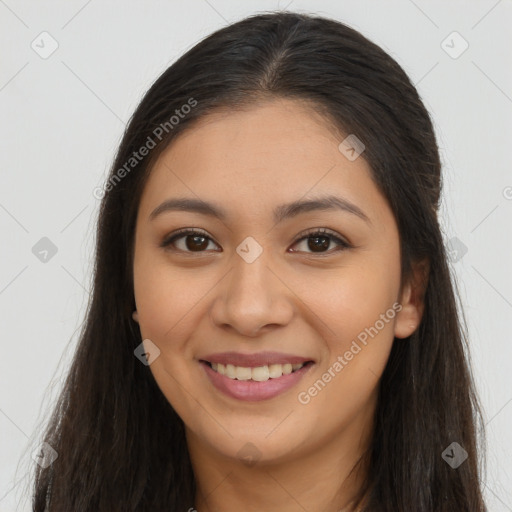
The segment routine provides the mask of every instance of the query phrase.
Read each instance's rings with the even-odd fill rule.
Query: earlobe
[[[400,338],[406,338],[414,333],[421,321],[424,310],[424,297],[428,282],[429,268],[429,264],[427,260],[423,260],[414,264],[412,274],[403,287],[400,301],[402,308],[396,317],[395,326],[395,337]]]
[[[135,310],[132,314],[132,319],[136,322],[138,323],[139,319],[138,318],[138,312]]]

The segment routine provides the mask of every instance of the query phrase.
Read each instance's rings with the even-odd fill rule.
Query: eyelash
[[[337,236],[334,232],[325,228],[314,228],[299,234],[293,245],[306,239],[322,236],[326,236],[338,244],[338,248],[334,250],[330,250],[322,253],[306,252],[309,254],[320,256],[320,257],[330,255],[346,249],[354,247],[346,241]],[[182,252],[190,254],[200,254],[207,251],[184,251],[180,249],[168,249],[175,241],[188,235],[198,235],[206,238],[213,242],[213,239],[204,231],[200,229],[183,228],[163,240],[160,247],[177,252]],[[297,253],[302,251],[293,251]]]

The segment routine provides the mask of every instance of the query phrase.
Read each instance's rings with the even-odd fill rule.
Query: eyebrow
[[[371,224],[371,222],[367,215],[356,205],[344,198],[330,195],[310,199],[294,201],[286,204],[280,205],[274,209],[274,221],[276,224],[286,219],[294,217],[298,215],[314,211],[343,211],[354,215]],[[172,211],[185,211],[202,214],[216,218],[224,222],[229,216],[223,208],[215,204],[200,199],[190,198],[173,198],[165,201],[153,210],[149,217],[152,220],[162,213]]]

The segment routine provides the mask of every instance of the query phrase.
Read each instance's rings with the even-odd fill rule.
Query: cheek
[[[394,259],[392,252],[384,263],[380,258],[367,260],[337,273],[338,278],[329,281],[329,286],[319,287],[312,291],[307,302],[315,305],[315,309],[324,327],[321,332],[327,351],[325,360],[319,372],[307,385],[315,387],[310,391],[320,398],[315,407],[329,407],[329,404],[338,404],[341,415],[351,410],[355,413],[372,395],[386,365],[394,340],[394,325],[397,312],[401,307],[396,301],[398,295],[400,270],[399,261]]]
[[[135,294],[141,327],[144,336],[158,340],[165,344],[172,338],[181,338],[177,335],[183,332],[190,320],[191,314],[195,307],[199,306],[200,301],[208,289],[207,283],[193,278],[184,276],[171,271],[167,268],[160,268],[156,265],[140,268],[140,272],[136,271],[135,284]]]
[[[146,258],[141,250],[141,257],[134,262],[134,288],[142,339],[149,338],[161,349],[161,358],[165,365],[176,370],[181,367],[177,361],[194,357],[193,348],[188,342],[198,328],[199,319],[207,317],[209,300],[215,292],[215,287],[219,282],[219,274],[211,270],[196,268],[179,268],[171,264],[167,259],[152,255]],[[181,356],[177,360],[176,355]]]
[[[329,293],[317,293],[315,297],[310,297],[325,327],[321,332],[326,348],[326,356],[317,372],[301,386],[299,401],[316,414],[323,416],[325,429],[336,429],[358,415],[372,410],[371,405],[376,398],[378,382],[385,368],[394,340],[394,320],[396,316],[395,289],[392,279],[376,280],[366,266],[365,271],[348,273],[336,283]],[[330,411],[327,416],[324,411]]]
[[[336,271],[315,281],[315,285],[308,288],[302,287],[302,296],[305,301],[323,322],[323,330],[332,341],[332,348],[343,348],[346,343],[357,337],[360,333],[364,333],[377,323],[377,329],[387,337],[392,333],[396,312],[393,306],[398,296],[399,286],[399,264],[391,259],[384,264],[378,261],[367,258],[366,260]]]
[[[160,262],[154,257],[145,259],[142,250],[140,256],[134,260],[134,287],[142,339],[149,339],[157,345],[160,350],[160,354],[149,367],[159,388],[181,417],[187,416],[190,405],[190,396],[183,390],[194,390],[194,381],[190,374],[190,367],[183,362],[191,358],[190,348],[187,342],[197,325],[197,314],[203,314],[201,300],[211,287],[206,280],[194,278],[193,271],[173,270],[168,262]]]

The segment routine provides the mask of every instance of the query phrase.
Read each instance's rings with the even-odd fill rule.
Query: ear
[[[400,296],[401,309],[396,316],[395,327],[395,337],[400,338],[405,338],[411,335],[418,327],[422,319],[424,308],[424,297],[428,282],[429,272],[429,264],[428,260],[423,260],[418,262],[414,262],[410,278],[403,284]]]
[[[132,313],[132,317],[134,321],[138,323],[138,312],[136,310]]]

